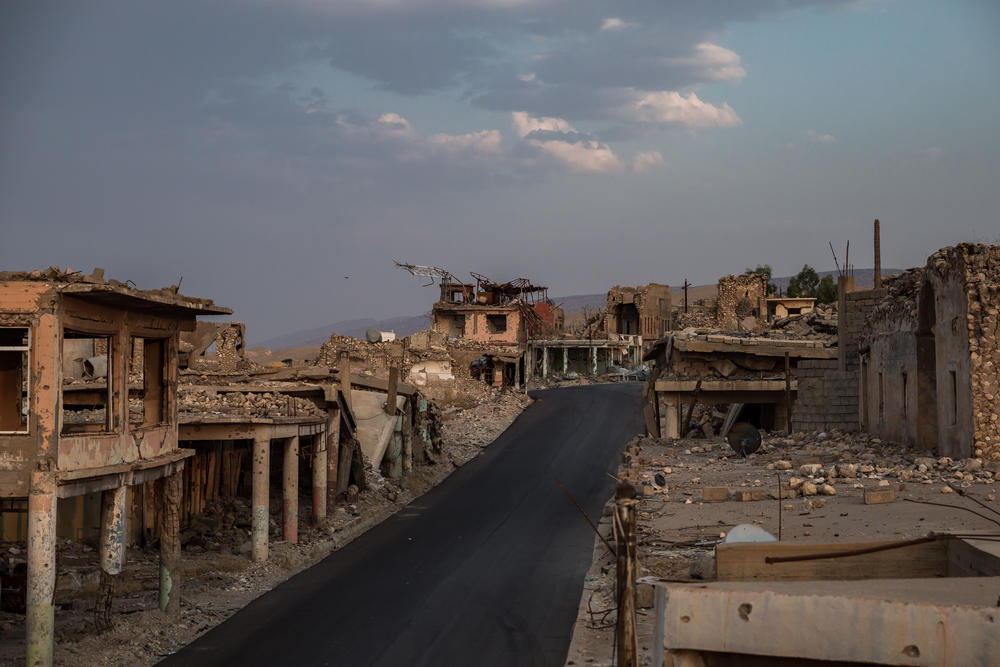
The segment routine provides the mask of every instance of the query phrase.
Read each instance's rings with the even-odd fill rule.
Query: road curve
[[[583,386],[531,393],[536,400],[489,448],[433,490],[316,565],[291,578],[161,664],[184,666],[231,665],[246,667],[261,665],[562,665],[565,659],[594,539],[593,532],[553,480],[558,475],[592,518],[598,516],[615,483],[605,473],[613,470],[626,441],[642,429],[640,384]]]

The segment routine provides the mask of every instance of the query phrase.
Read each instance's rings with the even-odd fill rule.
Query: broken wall
[[[766,318],[767,277],[759,274],[738,275],[719,278],[717,303],[716,326],[726,331],[754,331]]]
[[[1000,418],[998,414],[1000,401],[1000,311],[1000,246],[965,245],[955,250],[964,256],[966,261],[966,294],[968,306],[967,322],[970,344],[972,412],[974,435],[974,446],[977,454],[994,461],[1000,460]]]

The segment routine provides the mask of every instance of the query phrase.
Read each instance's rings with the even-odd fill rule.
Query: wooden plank
[[[853,543],[801,544],[782,542],[722,544],[716,547],[717,577],[719,581],[789,581],[922,578],[945,576],[948,570],[947,539],[854,556],[779,563],[765,563],[767,556],[799,556],[867,548],[890,544],[895,541],[878,541]]]

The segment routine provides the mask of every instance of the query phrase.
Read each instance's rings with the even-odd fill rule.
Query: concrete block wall
[[[804,360],[799,361],[796,373],[798,388],[792,414],[792,426],[794,431],[805,431],[838,429],[846,431],[859,431],[858,370],[839,371],[837,360]]]
[[[864,329],[866,320],[872,311],[883,299],[888,294],[885,288],[848,292],[846,296],[845,322],[846,326],[846,337],[840,338],[846,350],[846,367],[848,371],[857,371],[859,367],[859,342]],[[855,386],[855,396],[858,390]]]

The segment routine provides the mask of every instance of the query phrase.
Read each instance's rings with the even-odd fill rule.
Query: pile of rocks
[[[993,484],[1000,475],[1000,462],[985,462],[979,458],[956,460],[946,457],[932,458],[866,434],[831,432],[794,433],[790,436],[766,438],[758,455],[769,461],[767,469],[793,472],[787,484],[790,495],[836,495],[836,484],[849,484],[854,488],[900,484],[937,485],[943,493],[952,493],[955,487],[967,488],[975,484]],[[807,463],[794,464],[791,459],[798,461],[813,459]]]
[[[179,409],[182,414],[213,415],[233,415],[258,417],[305,416],[317,416],[325,414],[314,402],[308,399],[288,395],[277,392],[265,392],[261,393],[236,391],[220,392],[210,390],[194,389],[180,393]]]
[[[819,305],[812,311],[805,313],[777,319],[772,322],[771,329],[766,335],[772,338],[784,338],[823,341],[827,346],[836,345],[838,331],[837,310],[834,304]]]

